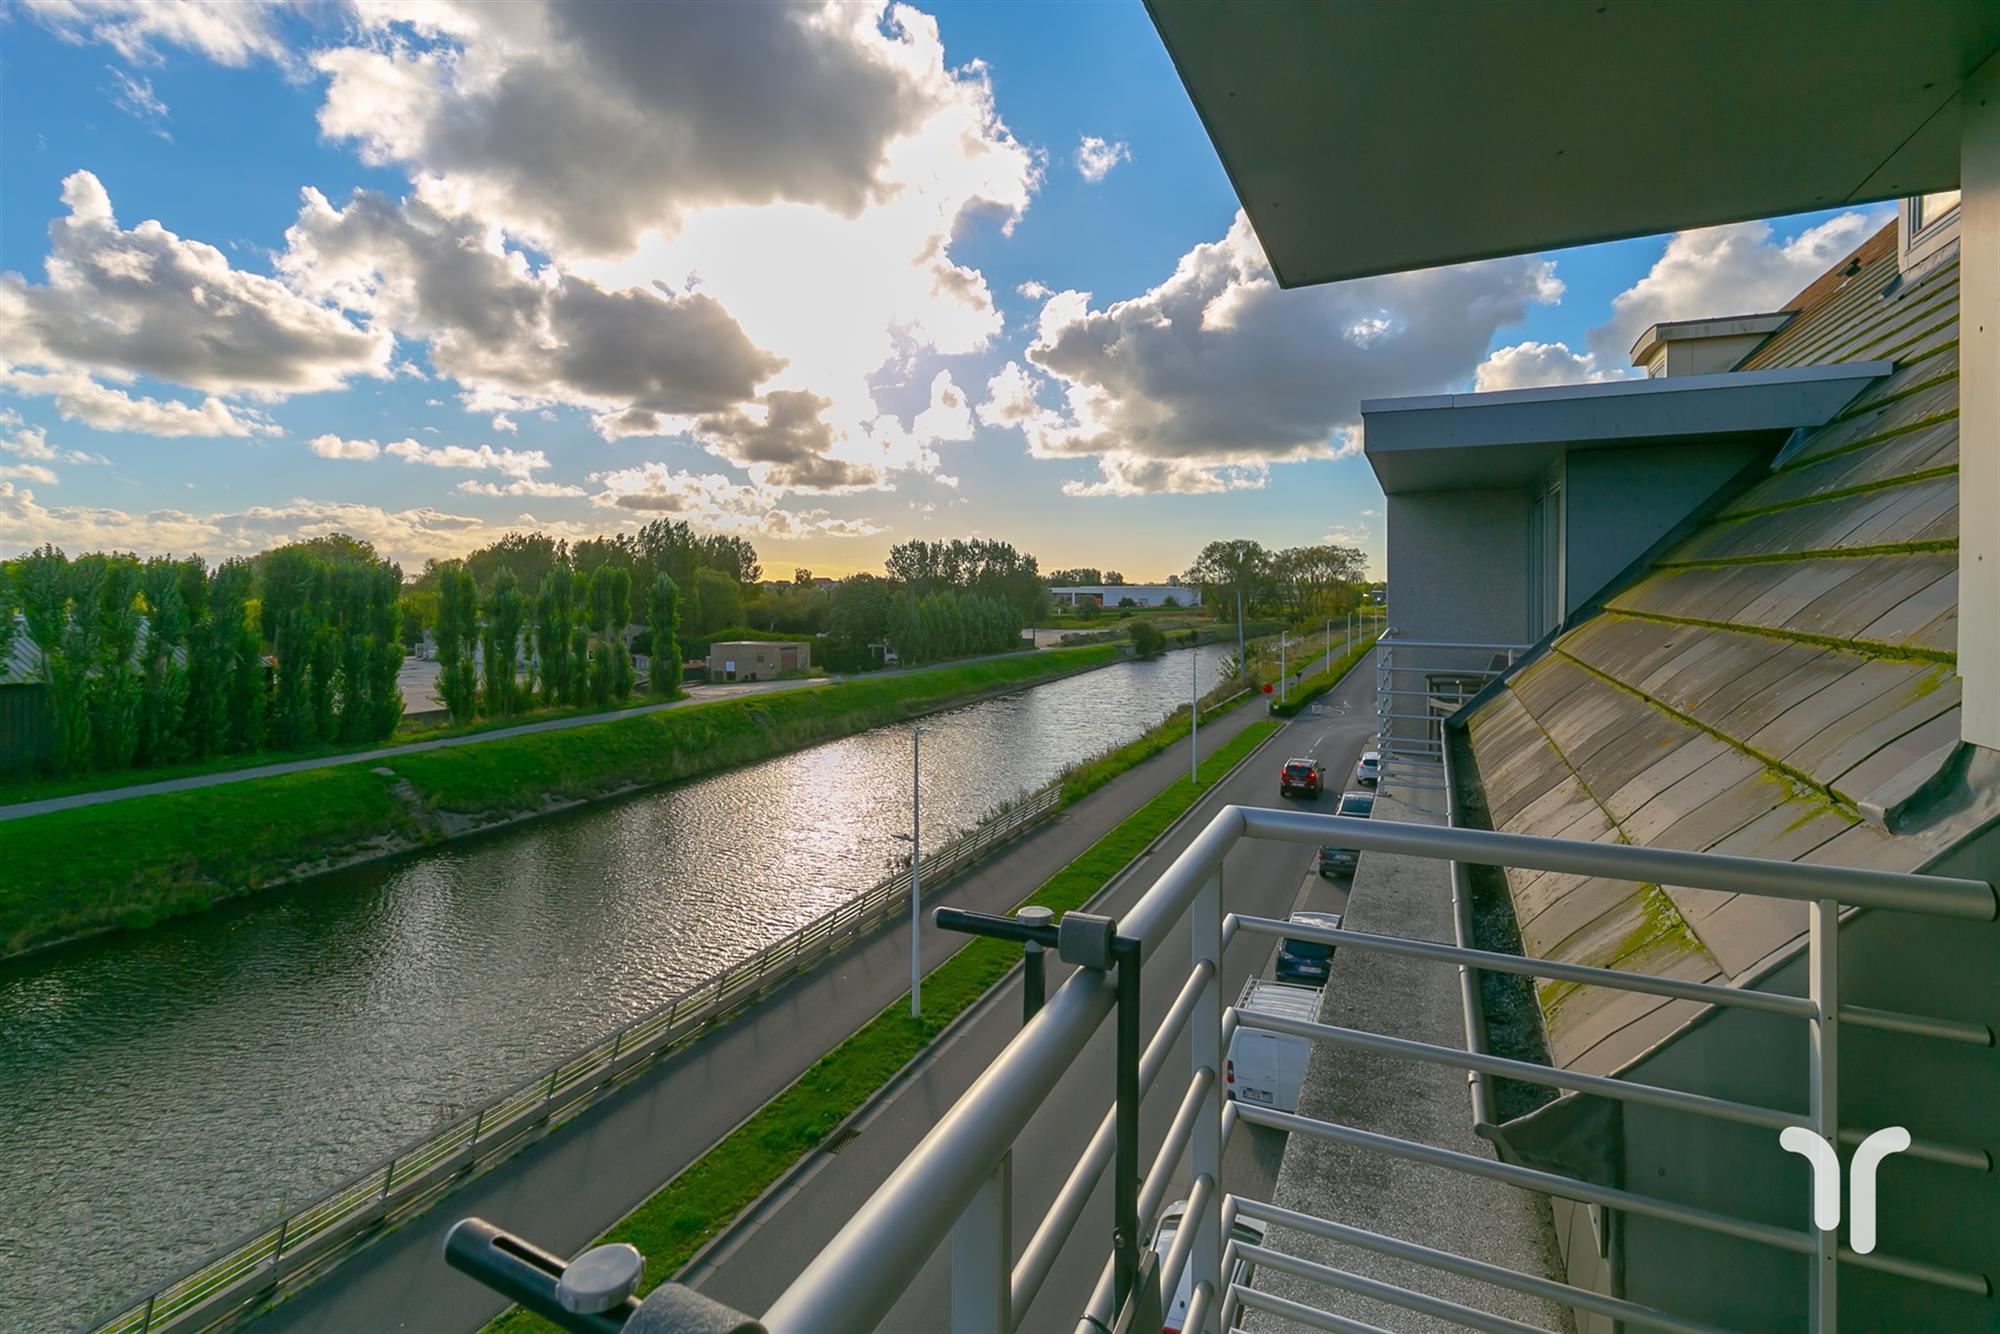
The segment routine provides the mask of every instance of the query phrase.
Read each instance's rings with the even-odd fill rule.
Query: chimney
[[[1759,345],[1793,318],[1793,311],[1657,323],[1645,329],[1632,348],[1632,363],[1651,377],[1730,372]]]

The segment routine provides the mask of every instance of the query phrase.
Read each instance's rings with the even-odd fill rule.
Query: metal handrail
[[[911,873],[906,868],[887,877],[838,907],[711,975],[315,1198],[309,1203],[222,1248],[184,1274],[81,1328],[92,1334],[138,1334],[186,1327],[191,1317],[266,1287],[384,1221],[415,1200],[426,1199],[445,1181],[502,1159],[525,1146],[533,1129],[575,1113],[662,1056],[679,1049],[756,995],[812,967],[907,906]],[[924,858],[925,884],[937,884],[1053,814],[1061,803],[1062,783],[1050,784]]]
[[[1185,917],[1193,924],[1193,965],[1147,1055],[1188,1038],[1189,1080],[1175,1083],[1173,1131],[1142,1185],[1141,1227],[1150,1226],[1184,1139],[1191,1145],[1193,1179],[1217,1184],[1194,1192],[1161,1281],[1165,1299],[1185,1267],[1201,1305],[1191,1331],[1219,1301],[1225,1324],[1240,1303],[1333,1330],[1368,1326],[1228,1281],[1228,1255],[1249,1253],[1224,1230],[1239,1203],[1222,1179],[1222,1149],[1232,1128],[1245,1123],[1277,1127],[1610,1208],[1629,1210],[1813,1257],[1812,1326],[1831,1329],[1836,1261],[1971,1293],[1990,1293],[1987,1277],[1901,1257],[1851,1252],[1830,1233],[1792,1229],[1270,1109],[1219,1099],[1212,1075],[1236,1023],[1663,1105],[1681,1112],[1770,1127],[1802,1124],[1824,1138],[1851,1138],[1857,1131],[1840,1127],[1832,1073],[1840,1003],[1832,959],[1841,904],[1984,922],[2000,917],[1994,886],[1981,881],[1747,858],[1230,806],[1218,813],[1117,925],[1155,961],[1167,931]],[[1811,1043],[1811,1109],[1796,1113],[1222,1006],[1218,986],[1225,938],[1242,929],[1265,934],[1283,932],[1472,968],[1563,976],[1569,980],[1774,1012],[1805,1021]],[[1469,864],[1488,864],[1711,889],[1809,903],[1808,994],[1804,999],[1224,913],[1221,869],[1230,850],[1243,838],[1341,846]],[[881,1322],[1059,1086],[1113,1006],[1113,986],[1103,973],[1077,970],[763,1317],[772,1334],[858,1334]],[[1108,1158],[1093,1140],[1017,1266],[1002,1249],[996,1262],[1013,1270],[1012,1321],[1020,1322]],[[1517,1289],[1610,1314],[1633,1323],[1686,1331],[1699,1323],[1537,1277],[1515,1276]],[[1989,1041],[1988,1026],[1863,1010],[1881,1027],[1954,1041]],[[1408,1310],[1434,1310],[1436,1298],[1344,1274],[1341,1281]],[[1357,1242],[1422,1262],[1425,1248],[1352,1228]],[[1107,1285],[1100,1281],[1088,1322],[1112,1328]],[[1437,1252],[1437,1267],[1472,1273],[1481,1262]],[[1936,1145],[1944,1161],[1984,1162],[1977,1152]],[[1158,1061],[1141,1063],[1141,1093],[1158,1082]],[[1270,1218],[1271,1207],[1240,1201],[1251,1216]],[[1489,1328],[1515,1327],[1480,1313]]]

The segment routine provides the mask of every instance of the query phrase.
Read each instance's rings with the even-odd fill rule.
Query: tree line
[[[50,544],[0,567],[0,662],[32,644],[53,742],[49,767],[63,774],[180,763],[233,753],[382,739],[395,729],[403,709],[396,676],[405,653],[400,633],[401,571],[362,541],[335,535],[209,566],[200,557],[139,559],[129,554],[94,553],[72,558]]]
[[[1293,618],[1321,618],[1341,615],[1359,605],[1367,559],[1358,548],[1336,544],[1294,547],[1271,552],[1250,538],[1207,543],[1183,577],[1186,582],[1201,587],[1204,603],[1219,614],[1232,607],[1240,594],[1245,611],[1271,611]]]

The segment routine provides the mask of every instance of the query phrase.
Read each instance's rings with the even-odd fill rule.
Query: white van
[[[1251,1028],[1240,1023],[1233,1034],[1225,1062],[1225,1090],[1228,1096],[1247,1103],[1296,1113],[1310,1042],[1304,1037]],[[1252,978],[1238,1003],[1238,1010],[1267,1013],[1310,1022],[1317,1020],[1321,992],[1316,988]]]

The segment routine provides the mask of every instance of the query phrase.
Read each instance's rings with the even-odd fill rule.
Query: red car
[[[1317,799],[1323,789],[1323,770],[1317,762],[1309,758],[1294,758],[1287,761],[1281,772],[1281,796],[1289,797],[1295,794]]]

